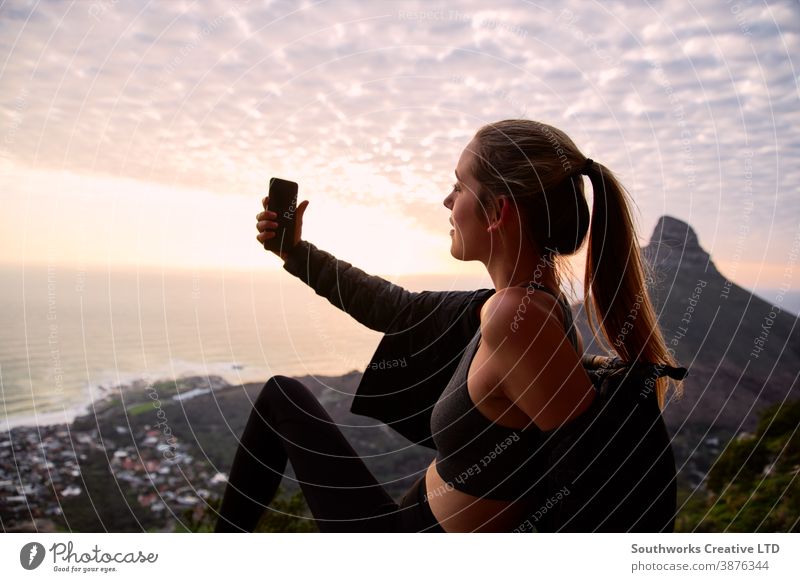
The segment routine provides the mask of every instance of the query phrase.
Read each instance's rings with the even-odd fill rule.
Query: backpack
[[[678,380],[689,375],[685,368],[643,362],[627,363],[616,357],[583,355],[582,363],[596,390],[594,401],[580,416],[547,433],[548,438],[537,455],[542,455],[546,471],[532,494],[538,505],[515,532],[634,532],[672,532],[674,528],[677,500],[676,471],[670,436],[665,426],[655,391],[655,378],[667,375]]]

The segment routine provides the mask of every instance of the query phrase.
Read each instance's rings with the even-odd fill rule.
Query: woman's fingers
[[[265,211],[258,213],[256,216],[257,221],[265,220],[269,218],[276,218],[277,216],[276,212],[270,211]]]
[[[267,220],[270,218],[275,218],[278,216],[275,212],[266,210],[269,198],[268,196],[263,198],[262,203],[264,210],[256,215],[257,222],[256,226],[259,233],[256,237],[259,242],[263,244],[267,240],[277,235],[275,230],[278,226],[278,222],[271,220]]]
[[[257,229],[262,232],[268,229],[275,229],[278,227],[278,223],[274,221],[261,220],[257,222]]]

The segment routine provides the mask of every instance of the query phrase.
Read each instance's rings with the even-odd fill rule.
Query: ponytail
[[[637,361],[678,367],[672,350],[668,348],[659,327],[656,314],[647,292],[646,283],[654,283],[653,269],[642,257],[627,199],[628,194],[610,170],[595,161],[584,170],[592,184],[594,201],[589,231],[584,287],[584,300],[588,323],[593,335],[598,341],[607,340],[610,349],[625,362]],[[683,391],[683,381],[664,376],[654,379],[659,406],[663,408],[670,382],[679,397]],[[599,320],[602,336],[596,332],[593,315]]]

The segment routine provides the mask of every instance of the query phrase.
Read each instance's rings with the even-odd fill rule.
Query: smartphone
[[[283,253],[292,247],[295,228],[295,215],[297,203],[298,186],[295,182],[273,177],[270,178],[267,210],[275,212],[277,216],[275,220],[278,224],[274,237],[267,239],[264,243],[264,249]]]

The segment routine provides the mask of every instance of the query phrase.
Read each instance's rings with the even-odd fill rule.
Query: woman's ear
[[[508,226],[511,220],[512,204],[507,195],[499,195],[495,200],[489,222],[488,230],[499,230],[502,225]]]

